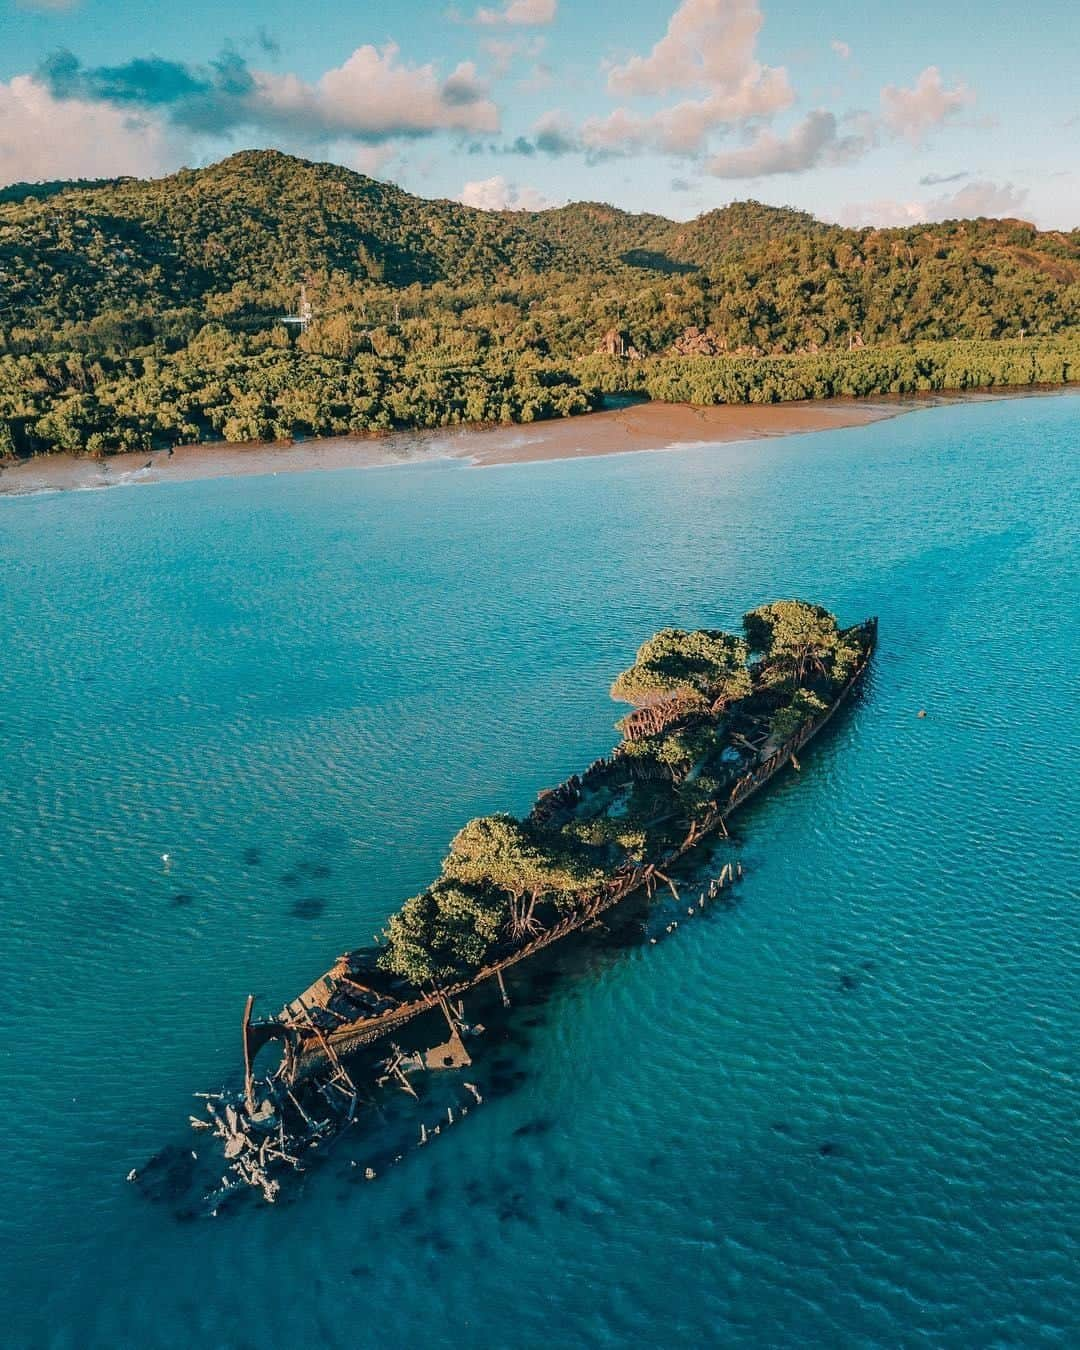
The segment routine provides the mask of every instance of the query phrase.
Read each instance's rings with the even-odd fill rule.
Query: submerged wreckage
[[[347,952],[330,970],[273,1016],[255,1017],[250,996],[243,1014],[244,1083],[234,1091],[203,1095],[206,1113],[192,1115],[190,1124],[222,1153],[225,1172],[204,1198],[213,1211],[226,1196],[251,1187],[273,1202],[288,1171],[303,1170],[325,1144],[361,1118],[381,1088],[392,1085],[420,1100],[411,1078],[426,1071],[465,1070],[472,1063],[468,1045],[484,1028],[467,1020],[463,996],[488,982],[509,1007],[503,972],[584,927],[636,892],[650,899],[659,885],[680,896],[669,870],[713,832],[726,835],[726,818],[788,764],[798,768],[797,752],[824,726],[862,680],[876,643],[876,618],[843,630],[824,608],[786,600],[751,611],[743,618],[744,638],[713,630],[662,630],[639,650],[636,664],[617,678],[611,694],[635,707],[619,725],[623,738],[612,754],[540,796],[525,820],[499,815],[473,820],[455,836],[440,878],[390,919],[381,944]],[[479,1086],[454,1076],[464,1091],[433,1126],[419,1125],[420,1145],[482,1100]],[[443,1039],[421,1034],[410,1051],[393,1039],[427,1013],[445,1019]],[[281,1057],[271,1072],[259,1077],[255,1059],[276,1041]],[[742,872],[729,862],[707,892],[710,898]]]

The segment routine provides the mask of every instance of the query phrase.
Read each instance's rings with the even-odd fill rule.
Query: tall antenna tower
[[[314,312],[307,296],[306,283],[302,283],[300,290],[300,301],[298,313],[291,315],[281,316],[281,321],[288,325],[296,325],[301,333],[306,332],[314,316]]]

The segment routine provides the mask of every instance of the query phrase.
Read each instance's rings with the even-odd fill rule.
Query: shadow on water
[[[289,908],[289,912],[292,917],[309,920],[321,917],[327,906],[326,898],[310,896],[299,898],[293,902]]]

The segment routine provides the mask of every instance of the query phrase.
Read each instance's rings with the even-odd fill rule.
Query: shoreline
[[[130,452],[99,458],[62,454],[41,456],[0,466],[0,496],[20,496],[152,483],[350,468],[369,468],[454,460],[478,468],[747,441],[867,425],[928,407],[1080,392],[1080,384],[1057,385],[795,401],[786,403],[706,405],[641,402],[572,417],[527,424],[391,432],[371,437],[344,436],[295,442],[238,444],[204,443],[167,450]]]

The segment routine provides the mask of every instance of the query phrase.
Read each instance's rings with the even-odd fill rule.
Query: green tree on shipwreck
[[[482,966],[490,950],[497,942],[506,921],[506,896],[488,887],[465,886],[442,880],[408,901],[388,921],[386,932],[388,944],[382,963],[418,986],[427,981],[442,982],[460,978]]]
[[[611,685],[611,696],[616,700],[629,703],[641,710],[664,704],[677,705],[688,711],[696,707],[704,708],[721,699],[728,701],[750,693],[750,677],[746,667],[748,651],[744,640],[720,630],[687,631],[667,627],[659,631],[639,648],[634,665],[621,673]],[[620,724],[623,729],[633,724],[636,714],[632,714]],[[658,730],[663,720],[646,718],[638,721],[654,722]]]
[[[541,899],[551,895],[558,904],[560,897],[569,897],[603,881],[603,873],[591,865],[562,835],[540,840],[535,829],[507,814],[502,813],[471,820],[453,839],[442,869],[446,878],[469,885],[497,887],[506,893],[509,902],[508,929],[514,940],[538,930],[535,908]]]
[[[743,626],[749,648],[760,655],[782,677],[796,684],[803,683],[811,674],[828,675],[836,663],[848,664],[856,652],[845,643],[838,629],[836,617],[823,607],[798,600],[783,600],[761,606],[743,615]]]

